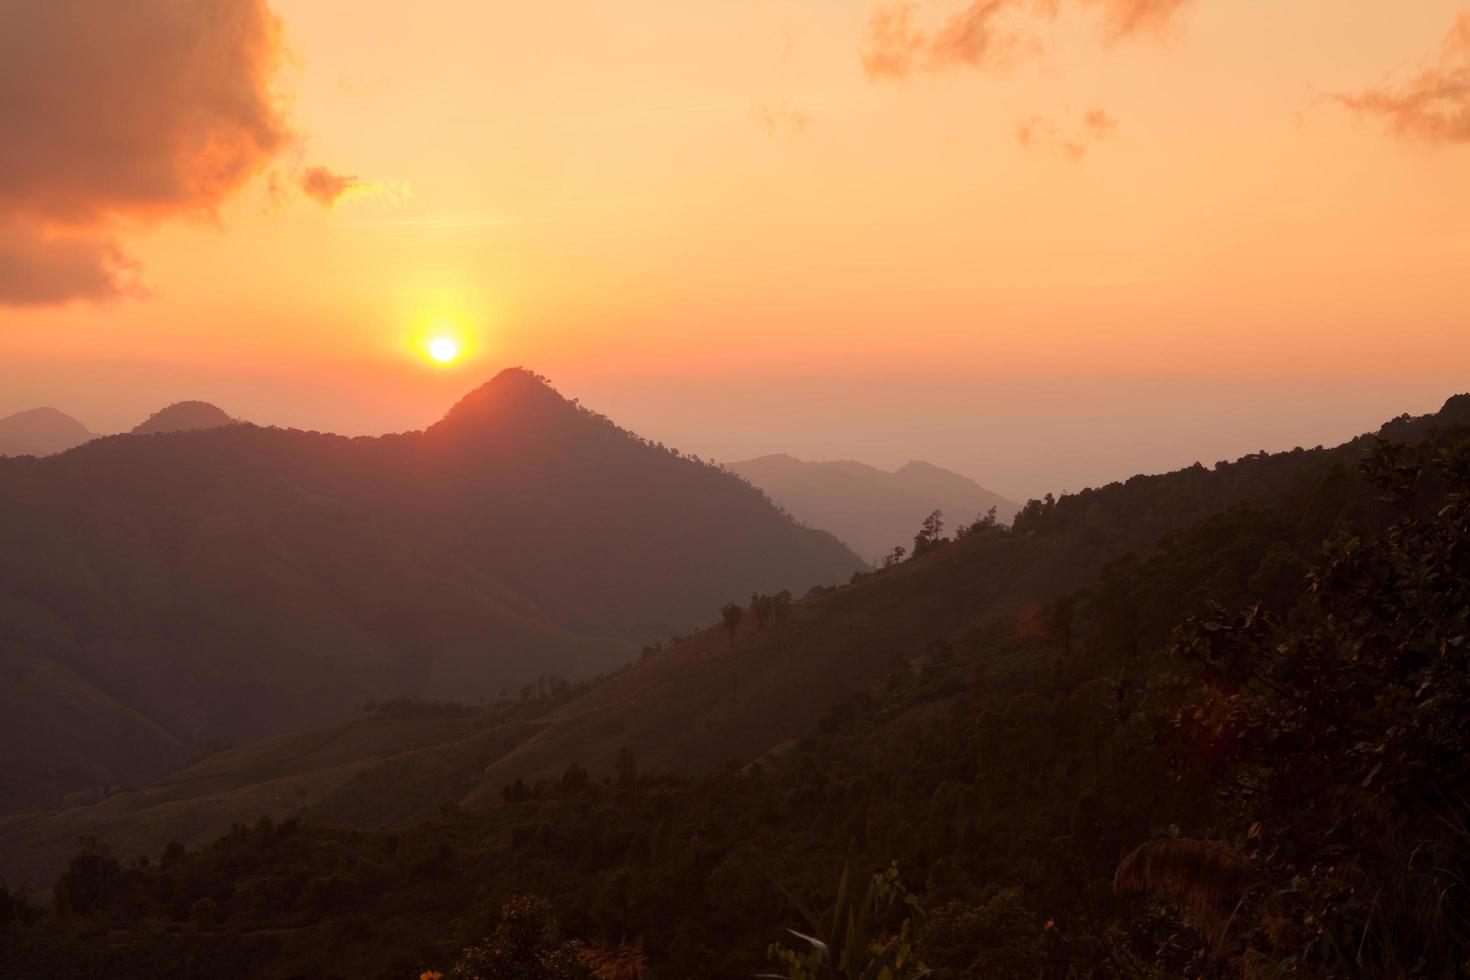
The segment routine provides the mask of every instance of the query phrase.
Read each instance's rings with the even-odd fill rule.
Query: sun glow
[[[437,336],[430,340],[427,346],[429,357],[434,361],[441,364],[448,364],[454,361],[459,357],[460,351],[459,343],[451,337],[443,336]]]

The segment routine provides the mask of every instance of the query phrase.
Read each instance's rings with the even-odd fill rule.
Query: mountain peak
[[[465,431],[504,427],[509,422],[527,423],[574,415],[576,407],[552,387],[547,378],[525,368],[516,367],[502,370],[491,379],[468,393],[453,406],[440,421],[430,427],[430,431]]]
[[[62,451],[92,439],[94,435],[75,419],[55,408],[41,407],[20,412],[0,420],[0,455],[44,455]]]
[[[133,434],[146,434],[207,429],[234,424],[238,421],[213,404],[195,400],[187,400],[172,404],[154,413],[146,420],[131,430]]]
[[[921,460],[911,460],[894,472],[898,473],[911,472],[933,472],[952,473],[953,471],[947,470],[932,463]]]

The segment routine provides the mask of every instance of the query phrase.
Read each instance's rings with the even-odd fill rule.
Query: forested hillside
[[[0,739],[10,750],[0,771],[0,810],[55,804],[62,793],[146,782],[213,748],[350,718],[367,700],[409,696],[492,701],[540,678],[593,676],[636,655],[639,643],[697,624],[729,596],[844,581],[863,563],[831,536],[798,526],[751,486],[713,467],[641,439],[565,399],[528,371],[507,371],[468,396],[426,432],[362,439],[240,425],[99,439],[55,457],[0,460]]]
[[[306,805],[291,820],[260,819],[200,848],[168,847],[140,862],[94,839],[75,856],[53,895],[12,896],[3,964],[13,972],[72,971],[113,976],[406,976],[451,966],[520,892],[544,895],[560,922],[536,927],[546,956],[570,954],[567,977],[623,955],[657,977],[748,975],[761,969],[775,940],[807,949],[784,928],[811,929],[796,906],[831,907],[844,866],[862,881],[893,863],[912,895],[881,888],[871,902],[897,911],[875,934],[909,920],[910,955],[939,977],[1454,975],[1466,957],[1466,766],[1470,447],[1462,398],[1437,418],[1398,421],[1384,430],[1406,441],[1250,458],[1209,471],[1185,471],[1028,506],[1014,530],[982,525],[922,543],[919,556],[753,626],[740,616],[736,648],[782,639],[792,661],[819,630],[841,629],[858,604],[875,620],[904,620],[913,640],[894,647],[879,681],[807,716],[805,734],[784,751],[697,774],[673,774],[610,738],[548,779],[511,779],[494,763],[486,769],[498,806],[465,807],[463,777],[413,783],[422,818],[379,821],[395,829],[341,830]],[[937,598],[925,567],[959,575],[966,550],[1098,547],[1097,538],[1129,540],[1194,507],[1210,513],[1105,566],[1082,587],[990,620],[935,616],[968,600],[960,584]],[[579,695],[570,690],[484,711],[407,703],[385,709],[382,717],[479,738],[539,715],[550,724],[636,673],[630,670]],[[532,914],[524,903],[509,905],[510,924]],[[495,942],[462,961],[482,964]]]

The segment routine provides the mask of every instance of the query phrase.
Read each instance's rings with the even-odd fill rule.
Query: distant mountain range
[[[856,461],[808,462],[780,453],[726,465],[728,469],[765,491],[777,504],[808,525],[830,531],[869,561],[877,561],[896,546],[911,548],[913,536],[927,515],[941,509],[948,524],[969,523],[995,506],[999,522],[1009,523],[1020,505],[986,489],[967,477],[922,461],[914,461],[891,473]]]
[[[64,451],[93,439],[97,436],[74,418],[54,408],[43,407],[16,413],[0,420],[0,456],[47,455]]]
[[[70,415],[53,408],[45,407],[23,411],[0,419],[0,456],[45,456],[62,452],[100,437]],[[130,431],[134,434],[163,433],[212,428],[239,422],[211,403],[199,401],[184,401],[170,405],[154,414]]]
[[[0,740],[0,810],[51,802],[71,790],[152,779],[211,746],[267,736],[348,717],[368,699],[408,695],[479,700],[551,675],[584,676],[620,665],[645,643],[709,620],[732,598],[844,581],[864,564],[832,535],[799,526],[748,484],[705,463],[663,449],[566,400],[535,375],[512,369],[473,392],[427,431],[357,439],[240,424],[160,435],[104,437],[57,456],[0,460]],[[174,406],[152,420],[199,421],[224,416],[195,406]]]

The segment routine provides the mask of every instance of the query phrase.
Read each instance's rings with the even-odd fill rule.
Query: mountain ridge
[[[727,464],[727,468],[764,491],[778,504],[808,525],[829,530],[872,563],[880,560],[896,546],[908,547],[920,523],[936,509],[952,524],[968,523],[995,507],[999,521],[1008,523],[1020,505],[988,490],[968,478],[928,462],[913,459],[892,472],[856,460],[804,461],[783,452]]]
[[[41,693],[56,678],[75,677],[110,700],[107,718],[140,716],[194,753],[221,741],[242,741],[347,716],[366,699],[399,696],[492,696],[545,675],[585,676],[621,663],[642,643],[703,621],[732,597],[844,580],[863,563],[832,537],[797,526],[748,485],[714,468],[656,447],[518,374],[476,394],[468,408],[537,406],[494,424],[482,414],[446,413],[451,423],[419,432],[356,438],[239,424],[180,432],[104,437],[57,457],[0,460],[0,669],[26,679],[31,695],[0,720],[0,741],[14,737],[75,700],[57,685],[50,701]],[[182,761],[140,725],[124,737],[97,725],[96,757],[127,745],[142,762],[105,775],[39,752],[0,781],[0,807],[33,804],[100,783],[144,781]]]

